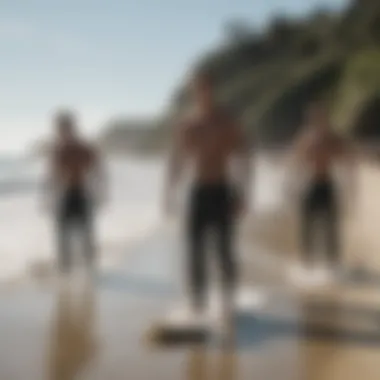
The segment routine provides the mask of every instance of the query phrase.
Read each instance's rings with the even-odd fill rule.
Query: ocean
[[[0,280],[5,280],[25,275],[38,262],[53,263],[55,247],[54,225],[52,215],[44,209],[41,188],[44,171],[44,163],[40,160],[1,158],[0,166]],[[161,213],[162,188],[164,175],[164,166],[162,159],[120,158],[107,160],[107,169],[109,180],[109,199],[107,205],[98,212],[96,228],[100,254],[104,263],[111,262],[116,257],[122,254],[130,244],[137,240],[146,239],[166,222]],[[259,159],[255,169],[255,185],[253,190],[255,212],[278,208],[281,198],[281,183],[284,173],[267,159]]]

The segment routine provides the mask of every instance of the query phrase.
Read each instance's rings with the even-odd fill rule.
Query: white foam
[[[160,212],[162,192],[163,165],[160,159],[148,160],[121,159],[117,161],[109,161],[108,168],[111,186],[109,197],[110,201],[106,208],[100,211],[97,225],[98,239],[100,248],[102,265],[109,266],[113,264],[116,257],[124,252],[130,243],[150,235],[162,222]],[[0,198],[0,281],[5,279],[24,275],[34,262],[52,262],[54,258],[55,244],[54,226],[48,215],[42,213],[42,200],[36,188],[24,193],[9,194]],[[278,183],[281,179],[281,173],[266,162],[261,162],[256,177],[256,184],[257,188],[254,192],[256,199],[256,204],[267,209],[277,207],[280,196]],[[43,164],[39,163],[32,168],[24,171],[28,177],[34,180],[43,173]]]
[[[327,268],[320,266],[316,266],[312,268],[306,268],[299,264],[295,264],[289,267],[288,276],[290,282],[297,287],[302,288],[311,288],[323,286],[328,285],[332,280],[332,275],[331,271]]]
[[[100,211],[96,227],[103,265],[111,265],[115,255],[127,247],[129,243],[136,239],[140,239],[152,232],[160,222],[159,213],[159,205],[161,173],[160,163],[147,162],[138,164],[125,161],[110,164],[110,178],[111,186],[110,202],[104,210]],[[50,216],[42,213],[42,202],[39,194],[35,191],[22,194],[12,194],[0,199],[0,280],[2,280],[24,275],[35,262],[50,262],[54,259],[55,243],[54,225]]]

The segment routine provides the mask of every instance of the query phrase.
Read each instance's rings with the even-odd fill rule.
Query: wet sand
[[[356,192],[349,205],[350,209],[341,214],[342,253],[344,261],[348,267],[361,264],[380,273],[380,240],[378,230],[380,219],[380,166],[378,162],[366,160],[358,164],[357,175],[358,180]],[[295,207],[291,200],[282,209],[252,217],[245,231],[245,235],[255,246],[262,246],[281,259],[287,260],[297,260],[300,254],[299,239],[299,212]]]
[[[73,280],[70,287],[57,286],[45,281],[20,284],[0,292],[0,380],[64,380],[179,379],[240,379],[323,380],[380,379],[380,364],[378,357],[380,346],[380,293],[377,286],[369,285],[340,284],[310,292],[289,285],[284,274],[290,257],[296,257],[295,239],[288,237],[298,229],[289,222],[287,213],[275,216],[263,215],[256,221],[255,232],[248,233],[251,241],[243,246],[241,267],[243,276],[242,291],[253,295],[260,290],[265,302],[256,306],[254,302],[239,312],[237,321],[236,344],[224,348],[212,341],[205,347],[157,348],[147,340],[146,330],[180,300],[183,289],[180,279],[181,256],[179,244],[168,231],[161,231],[126,252],[118,268],[103,270],[91,286]],[[361,212],[345,224],[356,231],[355,239],[364,237],[368,247],[365,256],[374,266],[378,261],[376,227],[365,228],[375,223],[379,211],[369,199],[375,199],[380,189],[380,170],[366,165],[361,168],[362,181],[367,192],[360,194]],[[356,254],[346,253],[349,260]],[[284,253],[278,257],[272,253]]]

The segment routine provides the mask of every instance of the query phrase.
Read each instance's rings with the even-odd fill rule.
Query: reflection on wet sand
[[[238,379],[237,367],[236,362],[236,358],[237,354],[234,348],[226,349],[221,352],[218,358],[216,373],[214,378],[220,380],[231,380]]]
[[[203,345],[197,345],[190,350],[189,357],[188,366],[186,372],[186,380],[209,380],[208,374],[207,357],[207,351]]]
[[[52,325],[49,370],[49,380],[73,380],[94,356],[96,347],[94,332],[95,296],[93,288],[89,285],[85,285],[83,289],[78,289],[71,292],[68,286],[61,286],[58,293],[56,310],[53,319]]]
[[[211,360],[209,360],[207,349],[204,345],[199,345],[190,350],[188,365],[186,373],[186,380],[237,380],[236,361],[236,352],[234,347],[225,348],[218,352],[215,364],[211,367]]]

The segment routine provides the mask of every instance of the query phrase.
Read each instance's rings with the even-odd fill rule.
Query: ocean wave
[[[23,168],[21,164],[11,173],[0,170],[0,229],[0,280],[24,275],[37,268],[37,272],[52,265],[55,257],[55,233],[52,215],[41,213],[38,186],[42,167],[35,163],[28,163]],[[159,208],[162,188],[163,168],[162,162],[152,160],[142,162],[127,160],[119,162],[108,162],[110,185],[109,204],[98,214],[97,233],[97,239],[99,243],[101,258],[107,265],[113,265],[118,257],[126,254],[130,245],[137,241],[147,239],[159,230],[163,222],[160,216]],[[279,188],[279,173],[275,171],[269,166],[263,165],[257,174],[256,181],[257,185],[254,194],[258,201],[266,209],[277,203]]]

